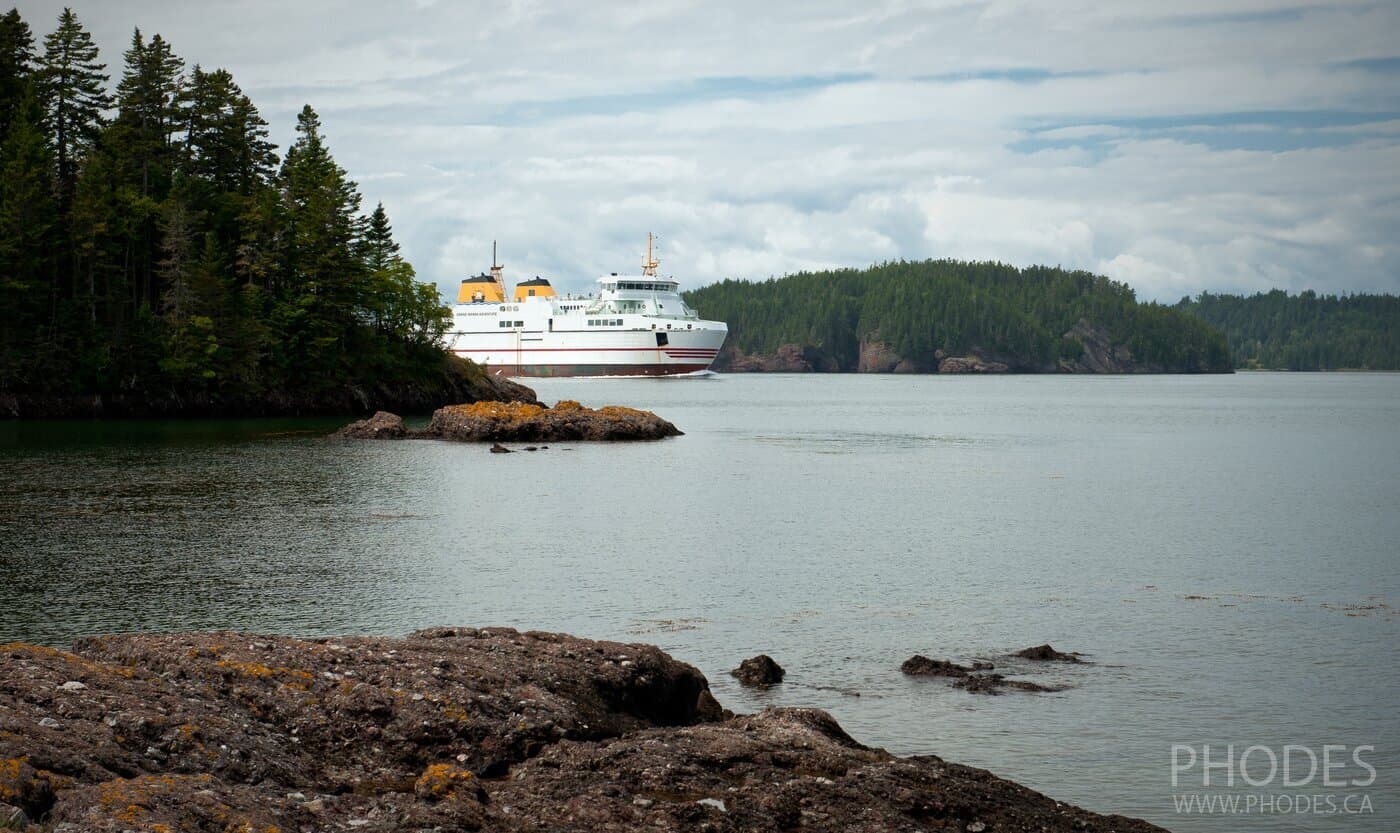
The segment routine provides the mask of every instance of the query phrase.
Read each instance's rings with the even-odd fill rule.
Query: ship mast
[[[648,245],[647,254],[643,264],[643,275],[648,276],[655,277],[657,273],[656,271],[660,261],[653,256],[653,247],[654,235],[648,232]]]
[[[505,289],[503,279],[503,265],[497,262],[497,242],[493,239],[493,246],[492,265],[490,269],[491,276],[501,289],[502,299],[505,299]]]

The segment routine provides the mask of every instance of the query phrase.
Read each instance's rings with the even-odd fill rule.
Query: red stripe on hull
[[[691,350],[717,353],[717,349],[703,348],[674,348],[651,346],[629,347],[587,347],[577,348],[555,347],[524,347],[506,346],[504,347],[484,349],[478,348],[467,349],[463,348],[452,348],[452,352],[461,354],[482,353],[527,352],[651,352],[658,350],[680,350],[687,351]]]
[[[577,377],[600,376],[662,376],[692,373],[708,369],[709,361],[698,363],[632,364],[600,364],[498,365],[494,364],[484,366],[488,373],[512,377]]]

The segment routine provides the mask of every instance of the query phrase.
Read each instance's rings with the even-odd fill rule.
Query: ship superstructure
[[[611,274],[597,279],[598,291],[584,296],[558,294],[548,279],[538,277],[519,282],[508,295],[494,245],[491,272],[462,280],[454,313],[454,325],[447,335],[451,351],[485,366],[489,372],[506,376],[546,376],[677,375],[707,371],[727,336],[727,324],[703,319],[682,300],[676,279],[657,275],[660,262],[654,254],[651,234],[640,275]]]

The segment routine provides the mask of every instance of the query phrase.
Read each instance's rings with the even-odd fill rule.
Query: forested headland
[[[1183,299],[1176,307],[1225,331],[1236,365],[1241,368],[1292,370],[1400,370],[1400,296],[1370,294],[1320,295],[1310,290],[1294,295],[1278,290],[1249,296],[1203,293],[1194,299]]]
[[[726,321],[731,331],[721,367],[742,370],[793,370],[893,372],[1228,372],[1232,366],[1227,341],[1217,329],[1184,311],[1154,303],[1140,303],[1129,286],[1088,272],[1045,267],[1018,268],[1000,263],[932,260],[890,262],[869,268],[803,273],[757,282],[727,280],[686,293],[686,302],[708,318]]]
[[[402,258],[383,205],[365,213],[357,186],[332,157],[317,115],[308,104],[298,116],[294,140],[281,157],[257,108],[226,70],[189,66],[161,36],[134,32],[120,69],[109,73],[96,45],[75,14],[67,8],[40,42],[15,9],[0,17],[0,411],[8,415],[107,413],[286,413],[341,412],[378,407],[425,409],[463,399],[473,385],[484,384],[479,368],[449,357],[438,344],[449,317],[435,287],[417,281],[412,266]]]

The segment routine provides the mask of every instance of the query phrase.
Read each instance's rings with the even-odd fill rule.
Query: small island
[[[530,402],[503,402],[487,401],[447,406],[437,410],[426,428],[417,430],[406,428],[398,415],[381,411],[367,419],[357,421],[335,432],[334,437],[352,439],[441,439],[472,442],[526,442],[654,440],[683,434],[676,426],[651,412],[622,406],[608,406],[593,410],[571,400],[562,400],[550,408]]]

